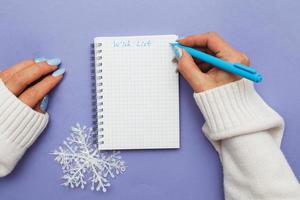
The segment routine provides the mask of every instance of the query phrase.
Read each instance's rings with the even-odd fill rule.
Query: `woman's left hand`
[[[58,65],[61,63],[60,59],[36,59],[34,60],[25,60],[17,64],[10,67],[5,70],[0,72],[0,78],[11,92],[24,103],[35,110],[39,112],[45,112],[45,108],[47,105],[43,104],[42,100],[45,100],[45,98],[48,98],[47,95],[62,79],[65,71],[63,68],[58,69]]]

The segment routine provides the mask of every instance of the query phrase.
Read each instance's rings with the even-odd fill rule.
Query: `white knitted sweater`
[[[25,152],[32,144],[42,132],[46,126],[48,122],[48,113],[44,114],[37,112],[33,110],[22,102],[9,91],[4,84],[0,78],[0,177],[5,176],[12,171],[19,160]]]
[[[217,88],[193,95],[206,121],[203,127],[203,131],[218,152],[223,166],[225,200],[300,200],[300,186],[284,156],[280,149],[280,145],[283,133],[284,125],[283,119],[273,110],[266,104],[256,92],[252,83],[245,79],[240,80]]]
[[[204,133],[214,146],[218,153],[223,166],[225,199],[230,200],[300,200],[300,186],[290,167],[280,149],[280,145],[282,137],[284,125],[282,118],[265,103],[256,92],[252,83],[244,79],[213,89],[200,93],[194,94],[195,99],[206,120],[203,129]],[[43,130],[47,124],[48,120],[48,114],[42,114],[34,111],[18,100],[5,86],[0,79],[0,177],[6,175],[11,172],[28,147],[33,143]]]

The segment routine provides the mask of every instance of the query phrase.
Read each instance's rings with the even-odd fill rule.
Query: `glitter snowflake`
[[[65,181],[62,185],[73,188],[79,187],[83,189],[87,184],[89,180],[91,184],[91,190],[101,191],[106,192],[108,187],[110,186],[109,178],[113,178],[117,175],[122,174],[126,170],[126,166],[120,155],[120,151],[113,151],[110,153],[107,152],[105,153],[99,151],[95,142],[95,134],[92,128],[89,128],[85,126],[81,126],[77,123],[75,127],[71,127],[71,133],[70,135],[59,148],[52,153],[55,157],[55,161],[56,161],[61,165],[63,173],[62,179]]]

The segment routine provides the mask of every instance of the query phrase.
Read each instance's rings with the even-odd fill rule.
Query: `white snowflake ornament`
[[[73,188],[81,187],[79,188],[84,189],[89,180],[91,184],[91,190],[106,192],[108,187],[110,186],[109,178],[113,178],[117,175],[122,174],[127,169],[125,163],[122,159],[119,151],[115,151],[103,153],[98,149],[95,143],[95,138],[96,134],[94,133],[93,129],[86,126],[81,126],[77,123],[75,127],[71,127],[71,132],[70,137],[67,138],[59,148],[52,153],[55,157],[55,161],[56,161],[61,165],[63,173],[62,179],[65,181],[62,185]]]

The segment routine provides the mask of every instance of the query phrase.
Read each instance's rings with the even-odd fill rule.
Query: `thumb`
[[[196,93],[197,92],[203,91],[203,86],[207,77],[207,75],[200,70],[196,64],[191,56],[183,49],[176,46],[173,48],[175,52],[176,59],[178,60],[178,71],[182,74],[185,79],[193,89]]]

